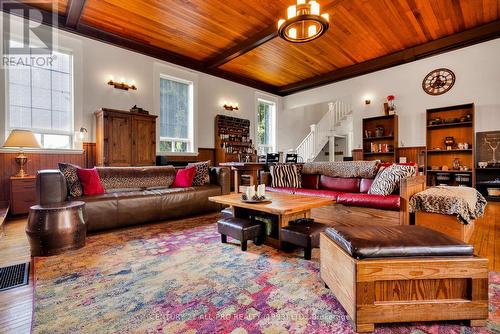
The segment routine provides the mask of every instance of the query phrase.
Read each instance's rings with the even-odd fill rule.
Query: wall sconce
[[[137,86],[136,88],[135,83],[133,80],[129,83],[127,83],[126,84],[125,79],[122,78],[120,82],[113,81],[115,80],[113,79],[112,75],[107,83],[107,84],[113,86],[114,88],[128,91],[129,89],[132,90],[137,90]]]
[[[81,127],[79,131],[79,136],[78,134],[80,141],[84,142],[87,138],[88,134],[88,130],[85,127]]]
[[[239,110],[239,104],[237,103],[233,103],[235,104],[231,103],[225,102],[223,106],[224,109],[227,110],[231,111],[235,111]]]
[[[366,106],[367,105],[371,104],[371,100],[370,99],[366,99],[365,102]]]

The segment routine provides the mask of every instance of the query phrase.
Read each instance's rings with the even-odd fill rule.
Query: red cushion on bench
[[[367,194],[357,193],[343,193],[338,196],[337,201],[338,204],[342,204],[352,206],[366,207],[387,210],[399,211],[400,207],[400,195],[387,195],[389,196]]]
[[[314,196],[329,198],[336,200],[339,195],[342,194],[341,192],[328,190],[322,190],[306,189],[302,188],[300,189],[295,189],[295,194],[301,195]]]
[[[319,184],[319,189],[338,191],[345,192],[358,193],[360,189],[360,178],[347,178],[333,177],[322,175],[321,174]]]

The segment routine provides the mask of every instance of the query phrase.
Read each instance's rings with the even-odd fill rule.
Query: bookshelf
[[[250,137],[250,120],[223,115],[217,115],[215,118],[215,165],[226,162],[235,162],[244,161],[248,155],[249,161],[255,161],[256,155],[253,143]]]
[[[398,115],[385,115],[387,116],[382,116],[363,119],[363,160],[380,160],[383,162],[396,162],[396,158],[398,145]]]
[[[440,108],[428,109],[426,113],[426,138],[427,184],[430,186],[444,184],[457,186],[455,185],[473,186],[475,178],[474,157],[474,104],[465,104]],[[444,143],[447,138],[452,138],[448,143]]]

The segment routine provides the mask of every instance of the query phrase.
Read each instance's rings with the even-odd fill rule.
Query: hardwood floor
[[[15,334],[30,333],[32,316],[33,288],[33,270],[30,270],[30,284],[27,286],[5,291],[0,293],[0,333],[11,333]],[[475,230],[470,241],[474,246],[477,254],[489,258],[489,271],[500,271],[500,203],[494,203],[492,202],[488,204],[484,218],[477,220]],[[30,261],[29,246],[24,230],[25,229],[26,219],[17,219],[6,222],[6,235],[0,239],[0,266],[3,266]],[[329,222],[328,208],[313,209],[312,214],[318,221]],[[356,219],[361,221],[365,218],[368,223],[374,218],[368,214],[356,217]]]

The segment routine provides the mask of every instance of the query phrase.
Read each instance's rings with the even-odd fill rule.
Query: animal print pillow
[[[210,183],[209,168],[210,161],[204,161],[206,162],[190,163],[189,163],[187,167],[195,166],[196,168],[196,172],[193,181],[192,185],[195,186],[201,186]]]
[[[392,194],[395,190],[399,188],[401,180],[410,177],[417,176],[417,167],[414,165],[398,165],[394,164],[379,172],[377,175],[367,194],[388,195]]]
[[[272,179],[272,187],[283,188],[283,187],[290,188],[301,188],[301,180],[300,173],[296,165],[283,164],[281,165],[275,165],[271,166],[270,170]]]
[[[59,169],[65,177],[69,196],[74,197],[79,197],[83,195],[83,189],[77,174],[77,166],[71,164],[63,163],[58,164]]]

